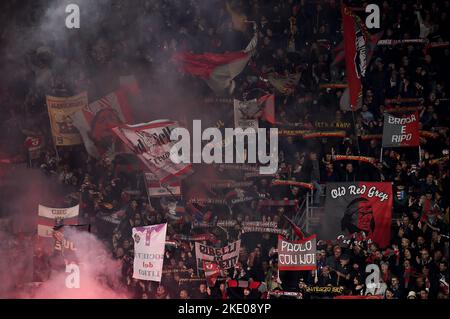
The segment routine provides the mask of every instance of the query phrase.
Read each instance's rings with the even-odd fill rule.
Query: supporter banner
[[[235,128],[241,128],[244,130],[248,128],[253,128],[256,132],[259,126],[257,116],[260,111],[256,99],[248,101],[240,101],[236,99],[234,101],[234,117],[235,123],[234,121]]]
[[[306,287],[305,288],[305,292],[312,294],[342,294],[344,290],[344,288],[343,287],[323,286],[308,286]]]
[[[421,103],[423,102],[423,98],[398,98],[394,99],[385,99],[385,105],[395,104],[410,103]]]
[[[245,101],[240,101],[236,99],[234,101],[234,110],[235,128],[239,127],[243,129],[249,128],[258,129],[258,120],[261,119],[270,123],[275,124],[275,99],[273,94],[269,94],[256,99]]]
[[[185,235],[181,234],[175,234],[172,238],[178,241],[195,241],[193,242],[200,241],[208,241],[214,244],[218,242],[218,240],[213,234],[209,233],[204,233],[206,234],[198,234],[190,236]]]
[[[342,120],[336,121],[338,120],[315,120],[313,124],[316,130],[322,130],[326,131],[333,130],[341,130],[348,131],[352,129],[352,124],[350,121]]]
[[[242,226],[245,227],[261,227],[272,228],[276,228],[278,227],[278,223],[277,222],[267,221],[244,221],[246,222],[242,222]]]
[[[30,160],[34,160],[39,158],[41,154],[41,153],[45,148],[45,142],[42,136],[28,136],[25,140],[25,147],[27,148]]]
[[[144,280],[160,282],[161,280],[165,248],[167,224],[162,224],[133,228],[132,233],[134,241],[134,254],[133,277],[140,280]]]
[[[77,250],[77,244],[74,238],[77,233],[82,232],[90,232],[90,224],[85,225],[77,225],[62,227],[56,230],[54,230],[52,236],[55,240],[54,245],[54,250],[60,253],[67,261],[77,262],[76,252]]]
[[[84,92],[80,94],[72,97],[60,97],[46,96],[46,100],[52,133],[54,140],[56,146],[65,146],[82,144],[82,140],[80,134],[75,126],[71,117],[75,113],[88,105],[88,100],[87,93]]]
[[[278,267],[280,271],[290,271],[313,270],[317,269],[316,264],[316,234],[298,241],[289,241],[279,235],[278,242]]]
[[[260,206],[298,206],[298,200],[272,200],[266,199],[268,200],[260,200],[259,203]]]
[[[53,228],[57,225],[69,225],[78,223],[79,205],[73,207],[67,208],[52,208],[41,205],[39,205],[38,210],[38,236],[43,237],[53,237]]]
[[[344,131],[334,131],[332,132],[310,132],[306,133],[301,137],[304,139],[323,138],[333,137],[342,138],[346,137],[346,132]]]
[[[313,184],[301,182],[288,180],[273,180],[272,183],[272,185],[284,185],[295,186],[308,189],[311,190],[315,189],[314,188]]]
[[[439,134],[434,132],[426,131],[422,131],[422,129],[420,132],[420,136],[426,138],[435,139],[440,136],[439,135]]]
[[[260,292],[264,292],[267,290],[266,283],[253,280],[246,281],[248,280],[238,280],[228,279],[226,283],[228,288],[241,288],[256,289],[260,291]]]
[[[280,129],[278,134],[280,135],[278,136],[294,136],[299,137],[304,139],[323,138],[331,138],[329,137],[343,138],[347,135],[345,131],[333,131],[327,132],[323,131],[315,132],[310,130],[300,129]]]
[[[225,196],[226,201],[228,206],[232,206],[238,204],[255,200],[259,198],[259,194],[252,190],[245,190],[238,188],[237,188],[228,192]]]
[[[244,173],[244,179],[255,178],[265,178],[274,177],[278,174],[265,174],[263,175],[258,172],[247,172],[249,173]]]
[[[162,183],[168,183],[173,180],[178,180],[191,173],[192,164],[175,164],[170,158],[170,152],[172,147],[176,142],[170,139],[171,131],[178,126],[177,122],[165,120],[159,120],[157,121],[135,125],[126,125],[114,128],[113,130],[117,135],[127,146],[131,150],[136,154],[154,176],[155,179]]]
[[[426,44],[428,41],[426,39],[418,38],[416,39],[387,39],[379,40],[377,44],[379,46],[393,46],[403,44]]]
[[[273,72],[275,73],[269,73],[267,79],[272,86],[280,93],[284,95],[289,95],[293,94],[300,79],[301,75],[302,74],[290,74],[284,75]]]
[[[265,233],[276,234],[284,236],[287,236],[289,232],[287,231],[289,230],[275,228],[271,227],[255,226],[249,226],[243,225],[241,229],[242,234],[247,233]]]
[[[237,220],[220,220],[216,222],[207,223],[209,222],[199,222],[195,221],[191,224],[193,229],[198,228],[211,228],[215,227],[232,228],[239,224],[238,223]]]
[[[356,235],[356,240],[361,240],[368,239],[378,244],[382,247],[389,245],[391,233],[391,223],[393,199],[392,194],[392,184],[379,182],[357,182],[353,183],[327,183],[326,190],[325,217],[321,220],[318,231],[318,236],[324,240],[334,240],[339,237],[351,234]]]
[[[192,272],[192,269],[176,268],[172,268],[174,269],[165,269],[161,272],[164,274],[173,274],[184,273],[188,273]],[[167,246],[167,241],[166,244]]]
[[[241,182],[232,180],[219,180],[213,181],[209,180],[204,182],[209,189],[219,189],[236,188],[249,187],[255,184],[251,181],[245,181]]]
[[[352,110],[355,110],[360,107],[362,95],[362,87],[361,80],[365,77],[367,65],[367,40],[366,31],[362,22],[359,17],[351,12],[351,9],[344,5],[342,7],[342,12],[344,36],[346,70],[346,75],[349,87],[350,103]]]
[[[214,164],[220,171],[225,170],[236,170],[241,171],[258,172],[259,174],[259,167],[246,164]]]
[[[311,130],[299,129],[279,129],[279,131],[278,135],[281,136],[302,136],[306,134],[311,133]]]
[[[222,198],[192,198],[188,200],[188,203],[192,203],[191,204],[195,203],[202,204],[221,205],[227,205],[228,203],[228,201],[226,199]]]
[[[409,113],[414,112],[419,110],[421,106],[402,106],[404,107],[398,106],[385,106],[385,112],[392,113]]]
[[[205,272],[205,277],[209,286],[212,287],[215,285],[215,280],[220,276],[221,272],[220,268],[218,264],[213,262],[204,261],[203,264],[203,268]]]
[[[378,139],[382,139],[382,134],[369,134],[365,135],[360,135],[361,140],[368,141],[366,140]]]
[[[338,295],[340,296],[336,296],[332,299],[381,299],[385,298],[381,295]]]
[[[303,299],[303,293],[299,292],[295,292],[278,290],[274,290],[269,292],[268,293],[267,299],[270,299],[270,296],[275,296],[280,297],[278,296],[294,297],[298,299]]]
[[[334,157],[333,155],[333,160],[338,161],[347,161],[345,160],[352,161],[357,161],[364,162],[372,164],[374,164],[378,161],[374,158],[361,156],[343,155],[335,155]]]
[[[156,198],[168,196],[181,196],[181,181],[178,181],[171,183],[165,187],[161,185],[159,181],[154,179],[154,174],[144,173],[144,175],[147,191],[148,196]]]
[[[400,116],[396,116],[392,114],[388,113],[384,113],[384,123],[383,132],[382,147],[412,147],[420,145],[419,124],[419,112],[413,112],[415,113]]]
[[[115,91],[90,104],[74,113],[72,117],[74,124],[77,128],[81,136],[87,152],[94,158],[100,158],[105,154],[112,154],[120,150],[121,142],[116,143],[117,138],[111,130],[113,128],[128,123],[134,123],[128,98],[128,93],[134,94],[138,91],[137,84],[131,85],[121,87]]]
[[[433,159],[429,160],[429,164],[431,165],[440,164],[438,163],[443,163],[449,160],[449,156],[443,156],[445,157],[436,158],[438,159]]]
[[[221,53],[210,53],[196,54],[188,52],[178,52],[174,54],[171,60],[181,68],[183,72],[202,78],[215,93],[220,95],[233,92],[235,87],[233,79],[243,71],[251,57],[256,52],[257,40],[257,32],[250,42],[244,50],[240,51]]]
[[[275,96],[272,94],[268,94],[258,98],[257,103],[261,110],[260,117],[263,120],[268,122],[272,124],[276,124],[275,113]]]
[[[203,265],[203,261],[208,261],[217,263],[221,269],[226,269],[233,268],[238,260],[241,241],[238,240],[224,247],[220,248],[216,248],[204,245],[198,242],[195,242],[195,247],[197,263],[197,269],[202,270]]]

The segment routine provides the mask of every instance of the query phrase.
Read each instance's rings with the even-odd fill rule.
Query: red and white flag
[[[38,214],[38,226],[37,224],[38,232],[38,236],[43,237],[53,237],[53,228],[57,225],[62,225],[60,224],[69,225],[78,224],[79,204],[73,207],[67,208],[52,208],[41,205],[39,205]]]
[[[128,96],[139,92],[136,82],[126,84],[122,85],[119,89],[90,104],[86,107],[78,111],[72,115],[73,123],[80,133],[87,152],[92,156],[96,158],[100,158],[106,154],[113,154],[117,152],[124,151],[120,147],[122,143],[116,143],[118,138],[112,133],[111,129],[126,123],[133,123],[133,118],[130,105],[128,100]]]
[[[272,94],[268,94],[263,96],[258,99],[258,105],[262,108],[261,119],[262,119],[272,124],[276,124],[275,113],[275,96]]]
[[[45,146],[45,142],[42,136],[28,136],[25,140],[25,147],[27,148],[29,155],[29,159],[32,160],[39,158],[39,157]]]
[[[273,94],[268,94],[259,98],[248,101],[244,101],[234,100],[234,105],[235,127],[239,127],[243,129],[250,128],[258,129],[258,118],[268,122],[272,124],[276,124],[275,117],[275,98]]]
[[[144,173],[144,175],[148,196],[149,197],[155,198],[167,196],[181,196],[181,181],[179,180],[173,182],[166,186],[161,185],[159,181],[154,178],[153,174]]]
[[[221,270],[218,264],[213,262],[205,261],[204,260],[203,265],[206,279],[209,287],[213,287],[214,286],[217,279],[221,274]]]
[[[236,52],[195,54],[187,52],[176,53],[171,59],[177,64],[180,65],[181,69],[185,72],[204,79],[210,88],[217,94],[222,94],[227,92],[232,93],[234,89],[234,83],[233,79],[243,71],[251,57],[256,50],[257,40],[257,33],[256,33],[245,50]]]
[[[343,4],[342,8],[345,54],[346,70],[346,75],[348,83],[350,105],[353,111],[360,107],[362,95],[362,85],[361,80],[365,77],[367,65],[367,56],[368,52],[366,31],[360,18],[352,13],[351,9],[344,5]]]
[[[270,84],[280,93],[284,95],[290,95],[294,93],[301,77],[301,73],[287,74],[281,74],[274,72],[267,74],[267,79]]]
[[[179,163],[179,164],[174,163],[171,158],[171,149],[176,143],[176,141],[172,141],[170,137],[172,130],[179,126],[177,122],[168,120],[158,120],[152,122],[134,125],[124,125],[113,128],[113,131],[131,151],[135,153],[147,168],[149,170],[149,174],[153,174],[153,179],[165,185],[169,184],[174,181],[181,179],[192,173],[192,164]]]

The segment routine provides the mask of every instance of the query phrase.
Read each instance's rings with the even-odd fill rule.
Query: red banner
[[[365,76],[367,64],[367,42],[364,27],[359,17],[353,15],[350,9],[343,4],[342,8],[343,26],[345,51],[346,73],[350,95],[350,105],[353,110],[356,110],[359,106],[362,95],[362,88],[361,79]]]

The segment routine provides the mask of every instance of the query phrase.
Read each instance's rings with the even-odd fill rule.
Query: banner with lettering
[[[148,197],[154,198],[158,198],[168,196],[181,196],[181,181],[176,181],[166,186],[161,185],[159,181],[155,179],[153,174],[144,173],[145,182],[147,190]]]
[[[388,245],[391,237],[391,223],[393,199],[392,192],[392,184],[383,182],[355,182],[351,183],[328,183],[326,187],[325,216],[320,222],[317,234],[322,240],[333,240],[351,237],[358,241],[365,240],[370,240],[384,247]]]
[[[170,137],[172,130],[178,127],[178,123],[174,121],[164,120],[159,120],[151,122],[135,125],[125,125],[112,129],[131,151],[133,151],[149,170],[149,173],[153,174],[154,179],[162,183],[166,184],[172,181],[181,179],[192,172],[192,164],[177,164],[172,161],[170,157],[171,148],[176,144],[176,141],[172,141]]]
[[[77,262],[77,251],[79,244],[80,239],[77,235],[83,232],[90,232],[90,224],[79,225],[75,225],[60,227],[53,231],[54,247],[54,251],[62,255],[66,261]]]
[[[398,114],[394,115],[386,112],[384,115],[384,123],[383,130],[382,147],[418,147],[420,144],[419,121],[419,116],[418,112],[407,114],[402,115]]]
[[[198,242],[195,243],[195,247],[197,263],[197,270],[203,270],[203,261],[208,261],[217,263],[221,269],[226,269],[233,268],[238,260],[241,241],[242,240],[238,240],[225,246],[221,248],[215,248],[210,246],[204,245]]]
[[[72,115],[76,112],[88,106],[88,100],[87,93],[84,92],[78,95],[70,97],[62,97],[46,96],[46,100],[52,133],[54,140],[56,146],[65,146],[82,144],[82,139],[77,128],[75,126],[73,122]]]
[[[67,208],[52,208],[41,205],[39,205],[38,212],[38,223],[37,228],[38,232],[38,236],[43,237],[51,238],[53,235],[53,228],[57,225],[72,225],[78,223],[79,205],[73,207]]]
[[[319,131],[330,131],[334,130],[339,131],[351,131],[353,127],[351,120],[345,119],[338,120],[336,119],[328,119],[321,117],[323,118],[319,118],[313,122],[314,128]]]
[[[316,251],[317,243],[316,245],[317,238],[316,234],[298,241],[290,241],[281,236],[278,237],[278,267],[280,271],[292,271],[313,270],[317,269],[316,262]]]
[[[141,280],[153,281],[160,282],[161,280],[165,248],[167,227],[167,223],[162,224],[133,228],[132,233],[134,241],[134,253],[133,278]]]

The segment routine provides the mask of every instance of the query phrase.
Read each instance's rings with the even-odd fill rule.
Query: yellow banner
[[[57,146],[65,146],[82,144],[82,139],[77,129],[73,124],[71,117],[72,114],[80,110],[88,105],[88,101],[87,92],[84,92],[78,95],[70,97],[60,97],[46,96],[48,110],[52,132],[56,147]]]

